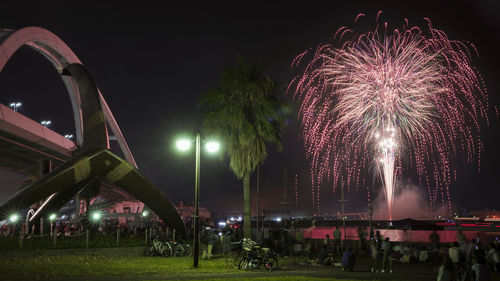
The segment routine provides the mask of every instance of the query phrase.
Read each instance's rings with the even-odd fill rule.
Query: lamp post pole
[[[193,267],[197,268],[199,260],[199,239],[200,233],[199,210],[199,200],[200,178],[200,161],[201,141],[201,137],[199,132],[197,132],[195,139],[195,194],[193,220]],[[190,147],[192,142],[192,138],[188,139],[181,139],[177,141],[177,148],[180,150],[187,151]],[[210,140],[206,142],[206,147],[207,151],[212,153],[217,151],[219,148],[219,143]]]
[[[193,244],[193,265],[195,268],[198,266],[199,254],[199,196],[200,172],[200,146],[201,138],[199,133],[197,133],[195,141],[196,145],[195,168],[195,199],[194,206],[195,204],[193,227],[193,234],[194,232],[193,239],[194,239]]]

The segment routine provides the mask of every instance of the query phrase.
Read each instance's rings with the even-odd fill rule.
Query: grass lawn
[[[51,280],[70,280],[75,278],[79,280],[90,279],[101,279],[113,276],[119,278],[120,276],[129,278],[148,279],[148,276],[154,276],[163,275],[167,277],[177,276],[192,277],[188,280],[196,280],[195,274],[201,274],[200,280],[208,280],[212,281],[233,279],[240,280],[270,280],[300,281],[311,280],[311,277],[301,276],[278,276],[262,277],[248,276],[252,271],[241,271],[228,268],[224,258],[220,258],[209,260],[200,260],[199,267],[193,272],[192,258],[183,257],[169,258],[133,256],[96,256],[81,254],[62,254],[60,255],[34,256],[0,256],[0,264],[1,280],[34,280],[38,279]],[[290,260],[280,260],[285,267],[296,261]],[[315,280],[340,280],[329,278],[314,278]],[[219,278],[205,279],[212,277],[227,277]]]
[[[344,279],[326,278],[316,277],[312,278],[309,276],[276,276],[274,277],[231,277],[230,280],[247,281],[302,281],[312,281],[310,280],[319,281],[364,281],[357,279]],[[190,281],[215,281],[228,280],[228,278],[211,278],[207,279],[190,279]]]

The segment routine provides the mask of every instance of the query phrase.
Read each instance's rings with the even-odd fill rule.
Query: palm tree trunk
[[[247,238],[251,238],[251,210],[250,183],[250,174],[244,176],[243,180],[244,198],[244,207],[243,214],[244,212],[243,223],[244,237]]]

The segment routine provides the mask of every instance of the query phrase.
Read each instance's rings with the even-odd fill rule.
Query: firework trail
[[[407,21],[399,28],[389,31],[387,23],[379,24],[380,11],[375,30],[359,34],[346,27],[342,27],[336,32],[333,44],[322,45],[314,50],[301,53],[292,63],[292,67],[297,67],[309,58],[304,71],[290,83],[288,91],[299,103],[299,115],[307,157],[311,160],[312,185],[328,180],[333,180],[333,191],[340,180],[351,186],[359,186],[365,170],[376,170],[375,175],[379,175],[388,204],[389,218],[392,218],[392,204],[396,178],[402,179],[403,169],[414,168],[421,184],[427,185],[430,206],[446,203],[451,213],[449,186],[456,177],[455,164],[458,152],[464,152],[467,163],[476,162],[479,168],[482,143],[479,137],[480,122],[487,119],[488,104],[485,86],[480,75],[472,65],[472,60],[478,56],[475,47],[467,42],[450,40],[444,32],[434,28],[428,18],[426,28],[410,27]],[[355,22],[365,15],[359,14]]]

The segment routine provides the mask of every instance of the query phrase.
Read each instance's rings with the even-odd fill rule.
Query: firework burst
[[[434,28],[428,18],[426,28],[410,27],[407,21],[399,28],[389,31],[386,23],[378,24],[379,12],[376,29],[360,34],[345,27],[340,28],[335,35],[334,42],[300,54],[292,63],[292,67],[296,67],[310,57],[304,72],[292,81],[288,90],[299,103],[299,115],[302,125],[302,135],[308,157],[311,161],[312,185],[328,180],[333,180],[333,191],[340,181],[345,182],[348,187],[359,186],[364,171],[378,171],[372,174],[379,176],[387,199],[390,219],[396,177],[402,178],[403,169],[415,169],[421,184],[427,186],[431,208],[439,203],[451,209],[449,186],[456,177],[455,163],[457,159],[457,152],[463,151],[467,162],[479,162],[482,145],[479,134],[481,120],[487,120],[487,96],[482,78],[472,65],[471,60],[478,56],[475,47],[470,43],[450,40],[444,32]]]

